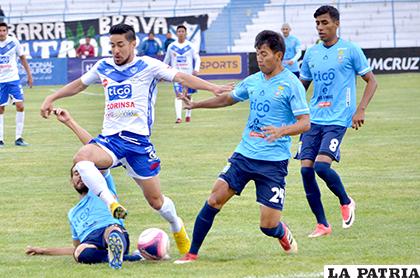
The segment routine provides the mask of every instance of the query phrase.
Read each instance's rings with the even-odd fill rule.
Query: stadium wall
[[[374,73],[377,74],[405,73],[410,72],[420,72],[420,47],[410,47],[406,48],[388,48],[366,49],[363,50]],[[249,73],[251,74],[257,72],[258,68],[256,60],[256,53],[249,53]]]

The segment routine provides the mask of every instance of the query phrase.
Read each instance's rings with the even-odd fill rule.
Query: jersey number
[[[268,201],[275,203],[279,203],[279,201],[282,205],[284,201],[284,196],[285,190],[283,188],[279,188],[273,187],[275,188],[271,188],[271,190],[274,194],[274,196]]]
[[[335,138],[330,141],[329,149],[333,152],[335,152],[336,151],[338,146],[339,146],[339,140]]]

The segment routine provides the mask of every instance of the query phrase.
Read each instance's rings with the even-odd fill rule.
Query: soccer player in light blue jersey
[[[282,32],[285,43],[286,50],[284,56],[282,63],[283,63],[284,67],[288,69],[294,73],[298,78],[299,76],[299,68],[298,61],[302,54],[301,45],[301,43],[299,39],[295,36],[290,34],[291,28],[289,24],[288,23],[284,23],[281,28],[281,32]]]
[[[185,98],[188,108],[216,108],[228,106],[244,101],[249,100],[249,114],[248,121],[242,135],[242,139],[214,184],[212,192],[197,216],[194,227],[192,244],[189,253],[174,263],[179,264],[195,261],[198,257],[198,251],[211,227],[215,216],[229,200],[233,195],[240,195],[248,182],[254,180],[256,188],[256,199],[260,206],[260,229],[266,235],[277,239],[286,253],[297,253],[298,246],[289,229],[280,219],[285,199],[285,178],[288,172],[288,162],[290,157],[291,135],[298,135],[310,128],[309,109],[306,101],[304,88],[295,75],[283,66],[281,62],[285,49],[284,41],[280,35],[273,31],[261,31],[255,39],[255,46],[257,54],[257,60],[260,71],[250,76],[239,83],[231,93],[198,102],[190,102]]]
[[[79,194],[80,200],[68,213],[68,217],[71,229],[73,241],[73,247],[36,247],[28,246],[25,252],[29,255],[72,255],[77,262],[90,264],[97,263],[108,262],[112,268],[121,268],[123,260],[136,261],[143,259],[139,254],[128,255],[129,249],[129,236],[125,228],[122,220],[113,218],[106,205],[103,201],[89,190],[83,182],[77,170],[72,166],[71,173],[71,182],[74,188]],[[64,124],[72,130],[83,144],[88,144],[93,137],[72,118],[69,112],[64,109],[58,108],[54,110],[58,120]],[[115,185],[109,169],[103,173],[108,188],[116,198],[117,195]]]
[[[327,221],[321,201],[320,191],[316,182],[315,173],[325,182],[328,187],[340,200],[342,219],[342,228],[348,228],[353,224],[355,217],[355,201],[348,196],[339,175],[330,167],[333,161],[340,162],[340,146],[347,128],[352,127],[356,130],[361,127],[365,120],[365,112],[369,103],[375,92],[377,85],[375,78],[360,47],[337,36],[337,28],[339,28],[339,11],[333,6],[321,6],[314,14],[317,30],[323,43],[317,44],[306,51],[301,67],[300,78],[306,90],[313,81],[313,94],[310,102],[311,130],[301,135],[301,146],[297,156],[301,161],[301,173],[304,187],[309,205],[317,220],[317,227],[308,237],[316,237],[328,235],[332,232],[331,226]],[[359,105],[356,107],[356,75],[360,75],[366,83],[365,89]]]
[[[158,175],[160,171],[160,160],[150,139],[152,129],[155,117],[155,104],[157,96],[157,83],[161,80],[180,83],[186,87],[210,91],[216,95],[232,89],[232,85],[217,85],[206,81],[192,75],[177,71],[161,61],[147,56],[135,57],[136,38],[134,28],[126,24],[118,24],[110,27],[110,40],[112,57],[104,58],[98,61],[87,73],[50,95],[46,97],[41,107],[41,115],[47,119],[53,111],[53,103],[59,99],[75,95],[86,89],[90,85],[100,81],[103,86],[105,98],[104,116],[102,132],[79,150],[74,157],[73,162],[85,185],[105,202],[115,218],[123,218],[127,215],[127,211],[115,198],[107,187],[105,179],[98,169],[106,169],[117,166],[123,165],[128,173],[142,190],[144,196],[150,205],[163,218],[167,221],[180,253],[184,254],[188,252],[190,242],[182,220],[178,217],[174,203],[169,197],[162,194],[160,187],[160,180]]]

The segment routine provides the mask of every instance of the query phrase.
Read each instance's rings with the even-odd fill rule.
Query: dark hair
[[[119,34],[125,34],[125,38],[130,42],[136,40],[135,32],[133,27],[131,25],[123,24],[119,24],[111,26],[109,33],[110,35]]]
[[[178,25],[176,31],[178,31],[180,29],[185,29],[183,30],[187,31],[187,28],[183,25]]]
[[[8,27],[7,23],[3,22],[0,22],[0,27],[4,27],[8,28]]]
[[[265,44],[274,52],[282,52],[284,55],[285,49],[285,44],[283,39],[281,35],[278,33],[274,31],[269,30],[266,30],[262,31],[256,36],[255,41],[254,48],[259,48],[263,45]]]
[[[315,12],[313,16],[316,18],[321,15],[328,13],[332,19],[339,21],[340,20],[340,16],[339,11],[334,7],[329,5],[326,5],[319,7]]]

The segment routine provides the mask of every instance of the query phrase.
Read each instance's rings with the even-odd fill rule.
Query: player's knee
[[[0,106],[0,114],[3,114],[5,110],[5,107],[4,106]]]
[[[212,207],[217,209],[221,209],[223,205],[223,203],[219,201],[219,199],[213,194],[211,194],[207,201],[208,205]]]
[[[156,210],[160,210],[162,208],[163,204],[163,199],[159,197],[148,197],[147,200],[149,204],[152,208]]]
[[[331,165],[331,164],[324,162],[315,162],[314,167],[314,169],[318,176],[322,178],[323,176],[327,175],[330,169]]]
[[[89,256],[91,250],[89,249],[97,249],[95,245],[89,244],[80,244],[75,250],[73,255],[76,262],[83,263],[90,263],[87,261],[90,261]]]
[[[24,112],[24,103],[22,102],[16,102],[16,111],[20,112]]]

